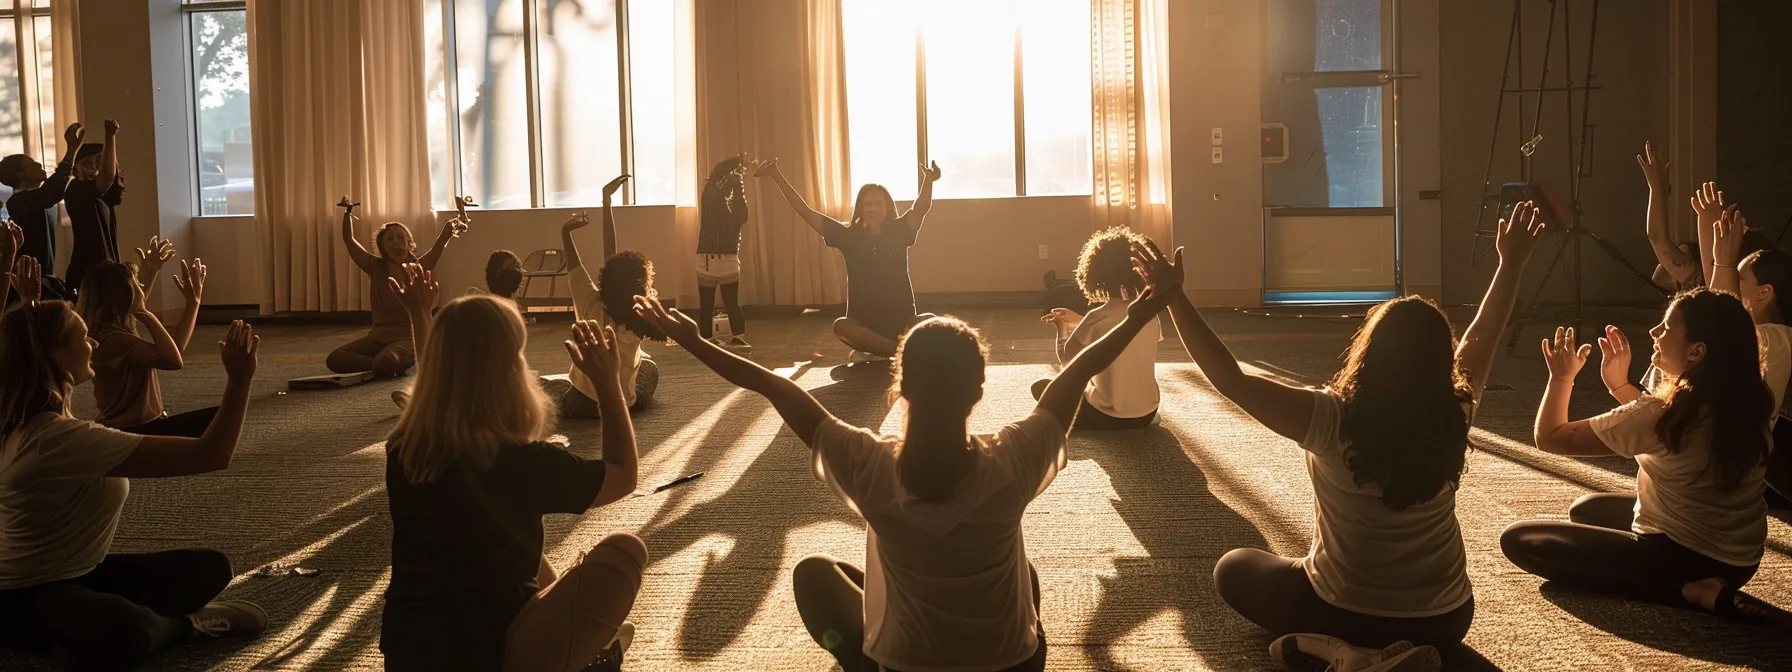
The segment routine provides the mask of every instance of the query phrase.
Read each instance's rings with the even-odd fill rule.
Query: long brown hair
[[[1686,329],[1686,341],[1705,344],[1705,355],[1672,383],[1665,393],[1667,409],[1655,426],[1657,437],[1675,454],[1690,445],[1692,432],[1710,431],[1709,460],[1706,470],[1721,489],[1734,491],[1749,471],[1762,465],[1771,447],[1771,421],[1775,412],[1771,391],[1762,379],[1758,339],[1752,319],[1740,300],[1730,294],[1697,288],[1676,296],[1667,312],[1678,311]]]
[[[897,459],[900,481],[904,488],[924,502],[943,502],[950,499],[973,465],[977,456],[965,430],[970,413],[982,396],[988,347],[980,334],[961,320],[951,317],[932,317],[912,327],[900,341],[895,359],[893,392],[907,403],[906,424]]]
[[[874,193],[882,195],[886,202],[886,217],[885,222],[891,222],[899,218],[894,200],[889,190],[881,184],[867,183],[860,188],[854,201],[853,213],[849,226],[862,226],[863,212],[867,196]]]
[[[1457,367],[1454,350],[1456,342],[1447,318],[1433,303],[1414,295],[1377,304],[1369,313],[1344,356],[1344,364],[1328,385],[1344,398],[1340,434],[1348,446],[1344,458],[1358,485],[1374,483],[1382,490],[1381,503],[1396,511],[1431,500],[1446,489],[1456,489],[1467,459],[1469,419],[1463,407],[1474,399],[1470,386]]]
[[[45,412],[68,414],[73,387],[73,375],[60,369],[54,363],[53,354],[81,321],[73,306],[63,301],[21,302],[0,316],[0,442],[18,431],[36,415]]]
[[[105,261],[89,270],[83,278],[76,308],[90,330],[97,331],[109,328],[120,328],[135,334],[135,325],[131,313],[136,293],[136,273],[128,266],[119,262]]]

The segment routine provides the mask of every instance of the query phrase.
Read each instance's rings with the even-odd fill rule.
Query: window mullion
[[[920,165],[927,165],[930,157],[928,135],[927,110],[928,110],[926,81],[927,75],[926,42],[923,27],[918,21],[915,28],[916,96],[917,142],[918,161]]]
[[[1023,31],[1021,22],[1017,21],[1014,29],[1013,46],[1013,97],[1014,103],[1013,116],[1015,152],[1015,183],[1017,196],[1026,196],[1026,153],[1024,107],[1025,96],[1024,91]]]
[[[523,16],[526,114],[531,198],[532,207],[545,207],[545,176],[543,168],[543,152],[541,132],[539,71],[540,63],[538,33],[539,29],[538,0],[522,0]]]
[[[632,117],[632,80],[631,75],[628,0],[612,0],[614,4],[613,14],[616,18],[616,40],[617,44],[620,163],[621,172],[633,175],[635,158]],[[634,180],[622,185],[624,205],[634,205],[636,198]]]
[[[458,198],[466,193],[463,159],[463,139],[459,113],[460,107],[457,24],[455,17],[457,3],[452,0],[442,0],[443,21],[444,97],[448,150],[449,194],[451,198]]]

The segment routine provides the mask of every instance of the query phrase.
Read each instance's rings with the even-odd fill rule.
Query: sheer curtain
[[[850,210],[852,194],[848,174],[843,45],[841,41],[840,0],[756,0],[750,3],[697,2],[695,15],[696,81],[696,175],[705,175],[714,161],[743,152],[753,159],[778,158],[781,170],[814,209],[843,219]],[[843,268],[839,258],[785,203],[775,185],[768,180],[748,178],[752,219],[742,232],[742,299],[743,303],[792,305],[835,304],[845,301]],[[695,227],[685,249],[695,250]]]
[[[1097,227],[1128,226],[1167,247],[1173,244],[1169,180],[1170,151],[1168,85],[1167,0],[1092,0],[1093,83],[1094,89],[1093,147]]]
[[[55,136],[45,141],[60,142],[61,131],[79,120],[82,111],[80,33],[80,0],[57,0],[51,3],[51,27],[53,80],[52,84],[55,122],[52,126]],[[16,0],[17,4],[30,5],[29,0]]]
[[[432,209],[426,138],[423,13],[422,0],[249,0],[248,29],[257,222],[267,273],[260,305],[263,312],[366,310],[369,301],[367,280],[348,257],[339,233],[341,210],[334,205],[344,194],[363,203],[356,235],[370,248],[372,231],[383,221],[404,221],[422,249],[433,241],[438,228]]]

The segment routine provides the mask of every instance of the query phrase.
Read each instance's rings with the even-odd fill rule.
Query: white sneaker
[[[1290,670],[1311,670],[1315,672],[1435,672],[1441,668],[1441,656],[1433,646],[1414,646],[1411,642],[1401,641],[1380,649],[1353,646],[1341,639],[1311,633],[1293,633],[1277,638],[1270,646],[1270,655],[1275,662]]]
[[[244,600],[224,600],[209,603],[188,617],[195,633],[211,637],[249,637],[259,634],[265,630],[269,622],[268,615],[262,607]]]
[[[754,347],[739,336],[732,336],[726,343],[720,343],[724,348],[737,353],[750,353]]]
[[[889,358],[872,353],[854,350],[849,356],[849,362],[854,364],[865,363],[877,363],[890,361]]]
[[[391,399],[400,410],[407,408],[412,396],[411,392],[407,387],[391,391]]]

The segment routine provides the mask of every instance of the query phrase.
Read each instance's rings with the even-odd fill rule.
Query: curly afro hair
[[[668,338],[650,323],[635,314],[633,308],[635,295],[656,296],[653,287],[654,271],[652,262],[642,253],[632,250],[624,250],[609,257],[599,271],[597,283],[600,300],[606,313],[617,325],[650,341],[664,341]]]
[[[1134,243],[1143,244],[1147,241],[1145,237],[1125,227],[1112,227],[1096,233],[1082,248],[1075,273],[1075,280],[1090,303],[1103,303],[1126,296],[1137,296],[1146,285],[1133,268],[1131,247]]]

